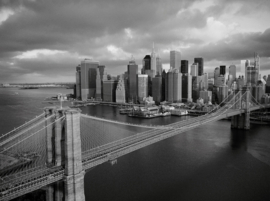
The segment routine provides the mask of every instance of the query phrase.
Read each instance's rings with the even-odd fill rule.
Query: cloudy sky
[[[146,54],[150,54],[153,42],[162,59],[165,68],[169,68],[169,50],[181,50],[182,59],[187,59],[191,65],[194,57],[202,56],[205,60],[205,71],[210,72],[217,66],[235,64],[240,70],[240,59],[252,59],[254,52],[258,52],[261,57],[261,67],[262,75],[270,74],[270,0],[264,0],[123,0],[13,0],[0,0],[0,83],[9,82],[75,82],[75,67],[85,58],[92,58],[106,66],[108,73],[115,75],[123,73],[132,54],[141,68],[142,59]]]

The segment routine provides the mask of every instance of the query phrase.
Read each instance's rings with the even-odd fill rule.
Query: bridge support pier
[[[246,130],[250,129],[250,88],[247,86],[246,86],[242,88],[242,94],[246,94],[240,98],[241,97],[236,97],[235,101],[236,103],[234,108],[237,109],[244,109],[245,111],[245,113],[239,115],[233,116],[232,115],[231,124],[231,128],[242,129],[246,129]],[[242,100],[239,100],[240,99]]]
[[[50,125],[46,131],[47,147],[47,166],[60,166],[64,167],[65,171],[64,182],[57,182],[48,186],[46,193],[46,200],[49,201],[85,201],[84,188],[84,176],[85,172],[82,165],[81,141],[80,134],[80,111],[76,109],[65,108],[61,109],[49,108],[45,108],[46,116],[48,116],[54,113],[56,114],[56,120],[64,116],[65,116],[65,122],[62,118],[54,123],[52,123],[49,119],[46,125]]]

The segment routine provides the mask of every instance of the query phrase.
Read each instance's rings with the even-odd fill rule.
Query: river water
[[[118,201],[126,200],[133,201],[156,200],[225,200],[251,200],[270,200],[270,125],[251,125],[251,129],[247,131],[230,129],[230,121],[222,120],[192,130],[141,149],[119,158],[116,165],[106,163],[98,166],[85,174],[85,195],[87,201],[99,201],[103,200]],[[39,89],[25,90],[0,88],[0,133],[5,133],[14,128],[40,114],[45,106],[50,104],[42,102],[44,98],[56,95],[58,93],[73,93],[67,89]],[[169,117],[150,119],[140,119],[118,114],[118,109],[114,107],[95,105],[81,108],[83,113],[111,119],[139,124],[168,124],[190,117]]]

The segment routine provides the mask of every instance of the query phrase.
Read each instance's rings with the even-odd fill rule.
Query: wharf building
[[[137,80],[138,70],[138,66],[133,58],[132,58],[127,67],[128,75],[128,88],[129,94],[128,98],[129,102],[133,102],[133,103],[137,102],[137,85],[138,87]]]
[[[124,75],[120,75],[116,89],[116,102],[119,103],[126,103],[126,93],[125,88]]]
[[[199,57],[200,58],[194,58],[194,63],[197,63],[198,65],[198,76],[200,76],[204,74],[204,62],[203,58]]]
[[[179,51],[174,50],[170,51],[170,67],[174,69],[177,69],[182,70],[180,69],[181,65],[181,55],[180,51]]]
[[[138,95],[138,99],[140,103],[143,103],[144,99],[144,98],[148,97],[148,75],[138,74],[137,77],[137,81],[138,85],[137,89],[138,89],[137,93]]]

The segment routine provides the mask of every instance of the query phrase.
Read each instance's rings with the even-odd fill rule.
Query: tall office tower
[[[218,103],[221,103],[226,97],[227,99],[228,93],[228,86],[224,84],[224,85],[218,87],[219,91],[218,89]]]
[[[219,67],[216,67],[214,71],[214,84],[216,87],[217,79],[220,75],[220,71]]]
[[[194,63],[198,63],[198,76],[199,76],[203,75],[204,71],[204,62],[203,58],[194,58]]]
[[[261,102],[261,99],[264,94],[265,94],[264,85],[261,81],[258,81],[257,85],[252,87],[251,89],[252,95],[256,100],[257,102]]]
[[[154,42],[153,44],[151,56],[151,70],[153,70],[153,73],[155,77],[157,71],[156,60],[156,55],[154,47]]]
[[[116,89],[116,102],[119,103],[126,103],[126,97],[125,86],[124,79],[124,75],[120,75]]]
[[[162,61],[158,53],[156,60],[156,70],[157,68],[156,75],[157,75],[161,76],[162,74]]]
[[[250,83],[252,85],[256,85],[256,84],[258,80],[258,76],[259,78],[258,73],[258,69],[257,69],[253,66],[249,66],[246,68],[247,78],[247,84]]]
[[[188,70],[189,72],[188,65],[188,60],[181,60],[181,73],[184,74],[188,74],[189,73]]]
[[[151,96],[152,96],[152,80],[155,76],[154,75],[154,71],[152,70],[145,70],[145,74],[148,75],[148,95]]]
[[[164,69],[162,72],[162,100],[160,101],[162,101],[166,100],[167,94],[168,89],[166,88],[167,86],[166,82],[167,78],[166,77],[167,75]]]
[[[150,70],[151,68],[151,56],[150,55],[146,55],[142,61],[142,68],[141,73],[144,74],[145,74],[145,70]]]
[[[225,77],[222,75],[218,76],[214,81],[214,85],[217,87],[225,85]]]
[[[129,91],[128,88],[128,74],[127,70],[124,74],[124,78],[125,90],[125,94],[126,102],[128,102]]]
[[[106,102],[115,102],[116,98],[116,93],[117,81],[113,79],[111,80],[103,80],[103,101]]]
[[[204,73],[204,79],[203,77],[204,85],[204,89],[207,90],[208,90],[208,73]]]
[[[177,69],[175,69],[173,73],[173,102],[181,102],[182,100],[182,74],[178,72],[180,71]]]
[[[202,90],[204,91],[200,91],[200,96],[204,101],[204,103],[208,103],[210,101],[211,103],[212,99],[212,91]]]
[[[140,103],[143,103],[143,99],[147,97],[148,97],[148,75],[138,74],[137,77],[138,88],[137,86],[138,91],[137,93],[138,95],[138,99]]]
[[[169,102],[173,102],[174,93],[173,88],[173,70],[172,68],[168,71],[167,76],[167,83],[166,81],[168,92],[168,96],[166,100]]]
[[[267,76],[265,75],[264,74],[263,78],[266,82],[267,80]]]
[[[81,68],[79,64],[76,68],[76,99],[81,99]]]
[[[236,78],[236,66],[234,65],[230,65],[229,68],[229,75],[232,75],[232,79],[235,80]]]
[[[182,78],[182,101],[185,102],[192,102],[192,76],[190,75],[183,75]]]
[[[245,82],[244,76],[239,76],[236,80],[237,90],[241,90],[241,88],[245,85],[246,81]]]
[[[180,69],[181,65],[181,53],[179,51],[173,50],[171,51],[170,52],[170,67],[174,69],[176,68],[177,69],[182,70]]]
[[[225,76],[226,72],[226,66],[222,65],[221,67],[220,65],[220,75],[221,75]]]
[[[197,63],[193,63],[191,66],[191,74],[190,72],[191,76],[198,76],[198,64]]]
[[[270,74],[269,74],[266,81],[265,92],[268,94],[270,94]]]
[[[99,64],[99,62],[98,61],[94,61],[89,59],[86,59],[81,62],[81,98],[82,100],[86,100],[93,97],[94,98],[95,98],[96,86],[96,70]]]
[[[138,66],[134,60],[131,60],[128,65],[128,83],[129,96],[128,99],[130,103],[132,101],[134,104],[137,100],[137,78],[138,70]]]
[[[102,82],[100,72],[98,68],[97,69],[96,84],[96,100],[102,100]]]
[[[260,58],[258,53],[254,53],[254,68],[259,72],[257,74],[258,76],[257,80],[260,80],[261,76],[260,75]]]
[[[192,76],[192,98],[195,103],[199,97],[199,86],[200,76]]]
[[[241,60],[240,63],[240,73],[239,73],[242,77],[242,75],[245,76],[245,66],[246,60]]]
[[[158,104],[163,101],[162,98],[162,77],[160,76],[156,76],[156,77],[152,79],[152,90],[153,100]]]
[[[246,60],[245,63],[245,84],[247,84],[247,78],[248,80],[247,75],[247,70],[248,72],[247,68],[250,66],[251,66],[250,60]]]

